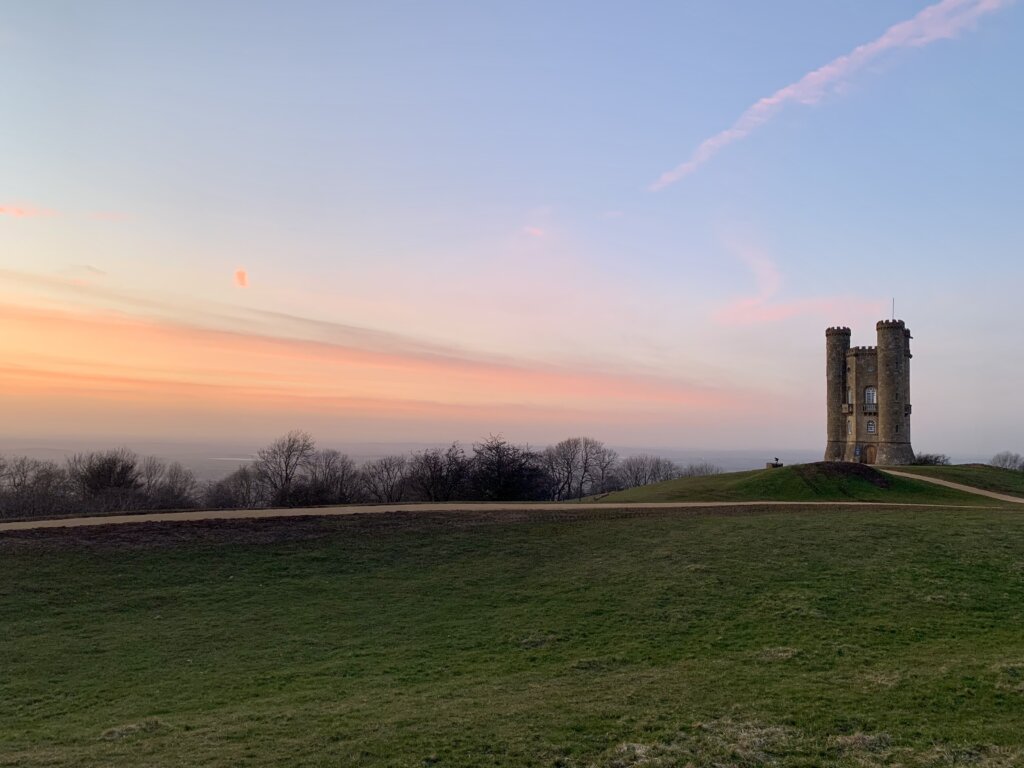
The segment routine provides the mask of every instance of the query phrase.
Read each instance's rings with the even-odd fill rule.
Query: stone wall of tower
[[[865,408],[866,390],[870,387],[877,387],[877,348],[857,346],[848,351],[846,360],[849,397],[846,417],[848,426],[843,460],[853,462],[869,462],[871,458],[867,450],[868,446],[875,446],[877,454],[877,412]],[[875,421],[875,430],[871,431],[869,422]]]
[[[835,327],[826,329],[826,395],[827,417],[827,443],[824,459],[828,461],[841,461],[844,457],[847,438],[846,431],[846,416],[843,411],[843,406],[846,396],[846,356],[850,346],[851,330],[844,327]]]
[[[878,464],[891,465],[907,464],[913,461],[914,456],[910,441],[909,363],[911,358],[909,347],[910,334],[903,321],[897,320],[877,322],[878,404]]]

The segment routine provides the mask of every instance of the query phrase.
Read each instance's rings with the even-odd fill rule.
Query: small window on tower
[[[877,389],[874,387],[867,387],[865,390],[865,396],[864,403],[873,405],[877,403]]]
[[[852,424],[850,419],[847,419],[847,435],[851,435],[852,433]]]
[[[868,420],[867,425],[867,432],[870,434],[876,434],[876,422],[873,420]]]
[[[896,424],[895,427],[895,432],[898,433],[899,431],[899,424]]]

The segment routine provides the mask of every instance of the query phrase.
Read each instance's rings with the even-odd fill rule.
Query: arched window
[[[871,405],[877,404],[877,390],[874,386],[870,386],[865,389],[865,394],[864,403]]]
[[[853,403],[852,394],[852,388],[848,387],[847,389],[846,398],[846,402],[847,404],[851,404]]]
[[[852,424],[851,419],[848,418],[846,423],[847,429],[847,435],[851,435],[852,433]]]
[[[876,434],[876,422],[873,420],[867,420],[867,432],[870,434]]]

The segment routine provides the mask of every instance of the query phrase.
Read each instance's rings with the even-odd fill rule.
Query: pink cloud
[[[713,320],[724,325],[747,325],[776,322],[799,316],[815,316],[826,318],[870,316],[881,316],[885,311],[885,302],[846,297],[818,297],[781,301],[774,300],[782,285],[782,276],[776,264],[762,252],[751,249],[744,249],[739,256],[753,274],[757,289],[754,295],[734,300],[717,309],[713,314]]]
[[[544,237],[545,233],[546,234],[544,230],[538,227],[529,226],[524,228],[524,232],[531,237],[538,238]]]
[[[234,280],[237,287],[244,288],[248,287],[248,275],[246,270],[242,269],[237,269],[234,274]]]
[[[886,52],[897,49],[922,47],[938,40],[953,38],[962,30],[972,25],[979,17],[1010,5],[1015,0],[943,0],[926,8],[910,19],[894,24],[875,40],[857,47],[850,52],[805,75],[799,80],[758,101],[748,108],[731,127],[703,141],[687,161],[664,173],[651,186],[652,191],[663,189],[690,174],[728,145],[746,137],[757,128],[768,121],[788,103],[811,105],[819,102],[829,93],[839,92],[849,77]]]
[[[4,215],[16,218],[31,218],[51,216],[55,215],[55,211],[26,206],[0,205],[0,215]]]
[[[836,297],[824,297],[795,300],[786,302],[768,302],[755,298],[740,299],[721,307],[714,315],[715,320],[724,325],[750,325],[762,323],[776,322],[799,316],[815,316],[823,318],[844,318],[865,316],[876,318],[886,313],[885,303],[881,301],[874,302],[852,298]]]

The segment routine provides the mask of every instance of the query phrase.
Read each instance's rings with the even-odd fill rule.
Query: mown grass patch
[[[249,521],[240,527],[178,524],[166,542],[144,524],[106,544],[103,535],[53,531],[0,537],[0,765],[409,766],[860,766],[1011,766],[1024,756],[1024,674],[1024,519],[1018,512],[837,508],[832,510],[629,514],[521,515],[517,522],[438,515],[408,528],[394,522],[416,516]]]

